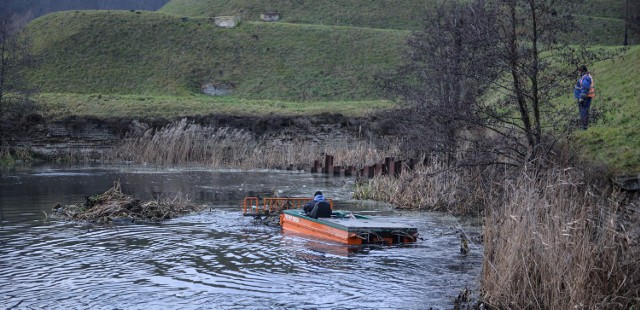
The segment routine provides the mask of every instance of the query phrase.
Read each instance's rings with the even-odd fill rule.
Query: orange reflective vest
[[[585,74],[580,80],[580,85],[582,85],[583,79],[588,75],[591,81],[590,87],[588,92],[587,96],[592,98],[595,97],[595,82],[591,75],[589,74]]]

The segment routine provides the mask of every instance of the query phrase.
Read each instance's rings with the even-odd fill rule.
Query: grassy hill
[[[201,16],[240,15],[243,20],[256,21],[260,19],[260,14],[266,11],[277,11],[281,13],[281,21],[291,23],[319,24],[394,29],[406,29],[415,30],[420,29],[421,16],[425,10],[433,6],[438,0],[351,0],[347,1],[325,0],[273,0],[267,1],[245,0],[172,0],[159,10],[160,12],[184,16]]]
[[[640,115],[640,77],[640,46],[635,46],[623,55],[614,59],[597,63],[590,68],[596,83],[596,96],[592,103],[592,109],[605,112],[600,122],[586,131],[576,134],[577,143],[582,149],[586,157],[598,161],[606,162],[624,172],[640,173],[640,127],[638,123],[638,115]],[[574,106],[573,100],[570,100]],[[575,111],[577,116],[577,107]]]
[[[419,30],[422,26],[422,15],[428,10],[432,9],[439,0],[354,0],[346,1],[324,0],[273,0],[267,1],[245,0],[172,0],[159,10],[161,12],[183,16],[197,16],[208,17],[226,15],[239,15],[243,20],[256,21],[260,19],[260,14],[266,11],[277,11],[281,13],[281,21],[291,23],[335,25],[391,29]],[[580,29],[588,30],[586,34],[579,36],[594,44],[619,45],[623,42],[624,29],[625,0],[602,1],[598,0],[588,0],[571,13],[577,15],[577,21]],[[629,44],[640,44],[640,27],[636,26],[630,29]],[[632,7],[638,5],[631,3]]]
[[[624,41],[624,29],[625,27],[624,20],[615,18],[605,17],[599,17],[581,15],[576,16],[577,22],[584,29],[588,29],[578,38],[572,38],[572,43],[585,42],[591,45],[622,45]],[[628,44],[640,44],[640,32],[636,31],[631,31],[628,35]]]
[[[27,74],[43,93],[37,98],[48,110],[50,115],[139,116],[172,116],[218,112],[253,114],[275,113],[298,114],[333,112],[356,115],[392,105],[374,85],[375,76],[398,63],[405,36],[413,29],[418,29],[421,12],[433,1],[369,0],[365,1],[291,0],[258,1],[240,0],[172,0],[159,12],[101,11],[59,12],[32,21],[27,28],[34,41],[35,53],[43,59],[42,67]],[[605,113],[606,121],[578,134],[576,138],[587,156],[608,162],[625,171],[637,171],[640,166],[640,137],[634,116],[640,113],[637,87],[640,83],[640,47],[634,47],[622,58],[595,64],[592,68],[598,84],[598,96],[593,106],[614,107]],[[619,45],[623,41],[624,23],[621,17],[624,0],[605,2],[589,0],[581,8],[577,18],[589,34],[581,37],[593,43]],[[236,29],[224,29],[214,26],[211,16],[241,14],[244,20]],[[280,10],[284,22],[266,23],[258,21],[260,12]],[[232,95],[217,97],[202,95],[202,87],[207,85],[232,91]],[[632,28],[629,41],[632,45],[640,43],[637,28]]]
[[[46,56],[43,65],[37,70],[30,73],[30,78],[45,92],[78,93],[180,95],[200,93],[201,87],[208,84],[233,91],[234,96],[251,99],[276,99],[296,101],[349,100],[378,99],[381,95],[372,85],[377,73],[394,65],[400,59],[398,50],[408,32],[376,29],[273,23],[245,22],[235,29],[225,29],[214,26],[211,18],[184,18],[152,12],[106,11],[78,11],[51,14],[29,23],[28,30],[32,34],[36,54]]]
[[[404,0],[378,0],[337,2],[328,0],[308,1],[203,0],[199,1],[173,0],[161,9],[177,15],[150,12],[108,11],[80,11],[49,14],[30,23],[28,29],[34,39],[37,54],[44,56],[43,66],[29,74],[32,81],[44,92],[83,94],[130,94],[179,96],[199,94],[204,86],[231,90],[236,98],[259,100],[281,100],[297,102],[367,100],[379,100],[383,95],[374,86],[374,76],[395,65],[399,59],[399,49],[410,30],[394,30],[346,26],[324,26],[316,23],[338,24],[409,29],[418,28],[421,13],[435,0],[408,1]],[[616,0],[606,7],[595,1],[588,1],[584,11],[597,11],[603,17],[581,16],[577,18],[593,25],[591,38],[607,44],[619,44],[623,39],[624,24],[617,17],[623,0]],[[238,13],[246,18],[237,29],[215,28],[212,17],[187,17],[182,15],[217,15]],[[280,10],[283,14],[283,20],[298,23],[266,23],[257,21],[259,14],[266,10]]]

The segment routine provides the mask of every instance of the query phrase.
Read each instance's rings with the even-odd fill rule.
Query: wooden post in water
[[[375,165],[375,176],[382,175],[382,164],[380,163],[376,164]]]
[[[395,176],[395,167],[394,158],[392,157],[386,157],[385,160],[386,174],[393,177]]]
[[[314,160],[313,166],[311,170],[311,173],[317,173],[321,171],[322,167],[321,162],[318,160]]]
[[[371,165],[373,166],[367,166],[368,170],[368,174],[367,172],[368,178],[373,178],[375,175],[375,165]]]
[[[354,174],[356,170],[354,166],[348,166],[346,171],[345,172],[345,176],[352,176]]]
[[[323,172],[330,174],[333,174],[333,156],[326,154],[325,157],[325,164],[323,170]]]
[[[401,175],[402,171],[403,161],[401,160],[397,161],[396,160],[394,164],[395,168],[395,175],[393,176],[399,177]]]

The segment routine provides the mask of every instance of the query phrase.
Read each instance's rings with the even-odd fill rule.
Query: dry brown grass
[[[322,160],[324,153],[334,155],[334,166],[358,165],[377,162],[388,156],[398,156],[400,152],[397,146],[380,147],[368,142],[339,140],[318,142],[288,137],[275,137],[263,138],[245,130],[225,127],[218,128],[191,123],[184,119],[157,130],[140,125],[130,135],[114,152],[110,157],[117,159],[159,165],[202,164],[215,167],[254,168],[305,168],[310,166],[314,160]]]
[[[566,160],[561,164],[553,164],[537,173],[498,166],[453,169],[437,158],[428,165],[418,165],[414,171],[404,171],[399,178],[377,177],[356,185],[355,198],[389,201],[398,207],[413,208],[450,212],[456,214],[474,214],[484,216],[483,238],[484,242],[484,256],[481,283],[481,299],[489,308],[506,309],[626,309],[640,306],[640,197],[630,201],[628,196],[610,187],[605,173],[601,171],[571,168],[556,168],[570,163]]]
[[[448,165],[446,161],[437,157],[432,157],[426,165],[423,160],[411,171],[405,168],[399,177],[379,176],[357,183],[354,190],[354,199],[369,199],[386,201],[392,203],[398,208],[403,208],[447,212],[459,215],[478,215],[486,199],[486,189],[482,180],[487,177],[487,169],[480,168],[468,169],[458,169]]]
[[[620,216],[625,213],[621,196],[606,190],[606,182],[591,181],[583,172],[576,169],[553,169],[544,175],[521,174],[517,179],[501,182],[502,189],[496,190],[494,203],[487,207],[484,228],[484,262],[482,278],[482,298],[490,307],[518,309],[626,309],[637,303],[640,292],[640,266],[638,259],[638,245],[630,246],[637,237],[629,235]]]

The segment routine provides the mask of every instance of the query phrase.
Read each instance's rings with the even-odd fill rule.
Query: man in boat
[[[330,205],[325,199],[321,191],[317,191],[314,195],[314,199],[303,206],[303,209],[306,215],[313,218],[324,217],[331,217],[331,210]]]
[[[303,206],[303,209],[306,214],[309,214],[313,209],[317,202],[324,201],[325,199],[322,192],[320,191],[318,191],[314,193],[314,200],[311,201],[307,203]]]

